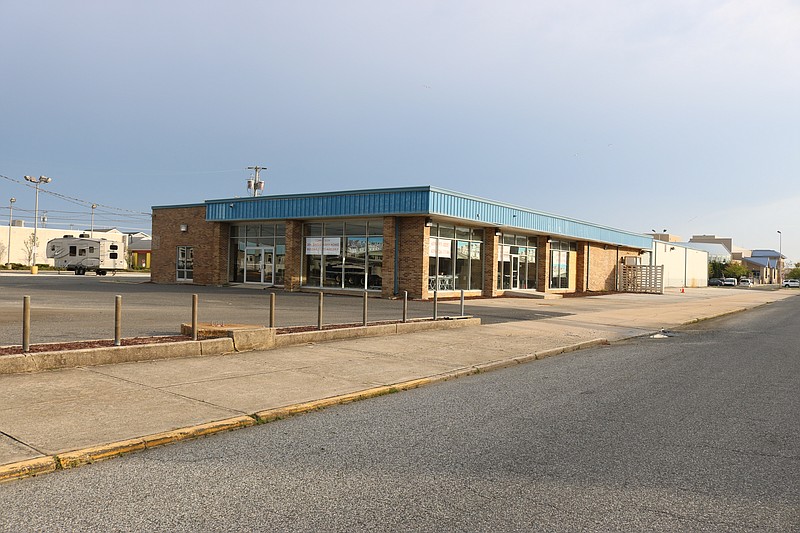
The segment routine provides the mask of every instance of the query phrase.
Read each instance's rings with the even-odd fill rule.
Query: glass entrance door
[[[511,289],[519,289],[519,271],[520,261],[518,255],[511,255]]]
[[[255,283],[272,285],[274,282],[274,249],[271,247],[249,247],[245,249],[245,268],[244,283]]]

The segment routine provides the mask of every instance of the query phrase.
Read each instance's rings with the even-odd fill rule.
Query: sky
[[[800,261],[800,4],[797,0],[512,1],[358,0],[314,1],[99,0],[65,1],[0,0],[0,217],[8,217],[9,197],[15,197],[14,218],[33,219],[35,193],[21,177],[47,175],[53,182],[41,186],[39,211],[48,210],[48,226],[89,225],[92,203],[97,204],[95,226],[149,230],[149,207],[247,195],[248,166],[265,165],[266,195],[428,185],[635,232],[667,231],[687,239],[694,234],[718,234],[745,248],[780,248],[791,261]]]

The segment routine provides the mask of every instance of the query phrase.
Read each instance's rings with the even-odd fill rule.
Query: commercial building
[[[442,296],[464,292],[468,295],[491,297],[512,293],[530,296],[617,289],[620,265],[638,263],[641,255],[652,250],[652,237],[427,186],[209,200],[204,203],[153,207],[151,278],[156,283],[190,282],[209,285],[252,284],[281,287],[286,290],[369,291],[387,298],[407,292],[411,298],[431,298],[435,290]]]

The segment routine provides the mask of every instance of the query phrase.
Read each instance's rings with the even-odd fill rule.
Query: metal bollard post
[[[403,315],[402,320],[404,323],[407,322],[408,318],[408,292],[404,290],[403,303]]]
[[[198,338],[198,295],[193,293],[192,298],[192,321],[191,325],[192,333],[192,340],[197,342]]]
[[[438,319],[438,291],[434,290],[433,304],[433,319],[434,321]]]
[[[114,341],[114,346],[121,346],[121,319],[122,297],[121,295],[115,295],[115,318]]]
[[[363,297],[363,326],[367,326],[368,322],[368,293],[364,290]]]
[[[323,293],[321,292],[319,293],[318,316],[318,322],[317,326],[318,330],[322,330],[323,328]]]
[[[28,353],[30,349],[30,296],[23,296],[23,352]]]
[[[274,292],[270,294],[270,303],[269,326],[271,328],[275,328],[275,319],[276,299],[276,295]]]
[[[460,294],[460,316],[463,317],[465,316],[465,302],[464,289],[461,289]]]

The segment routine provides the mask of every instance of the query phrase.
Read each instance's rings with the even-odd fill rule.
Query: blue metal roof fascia
[[[353,217],[398,215],[429,214],[429,187],[414,187],[416,188],[387,189],[275,196],[265,196],[253,198],[238,198],[206,201],[206,221],[231,221],[332,218],[349,216]]]
[[[652,237],[558,216],[534,211],[520,207],[494,202],[441,189],[431,188],[431,214],[435,214],[502,227],[517,228],[523,230],[563,237],[622,245],[643,249],[651,249],[653,241]]]
[[[622,245],[643,249],[651,249],[652,237],[510,205],[429,186],[377,189],[211,200],[206,201],[206,221],[232,221],[330,218],[353,216],[438,215],[471,221],[477,223],[513,228],[556,236]]]

